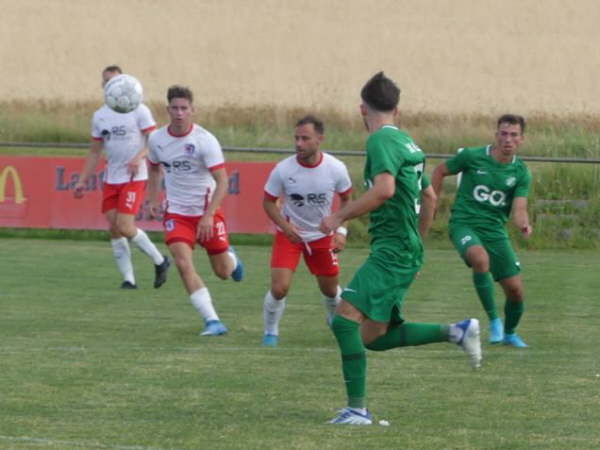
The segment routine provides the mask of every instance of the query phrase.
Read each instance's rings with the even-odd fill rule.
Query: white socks
[[[111,239],[111,244],[113,251],[113,255],[120,273],[121,273],[125,281],[129,281],[130,283],[135,284],[135,281],[131,257],[130,247],[126,238],[122,237],[117,239]]]
[[[138,228],[137,233],[131,240],[138,248],[152,259],[155,265],[160,265],[164,260],[163,255],[159,252],[157,248],[148,237],[146,233],[142,230]]]
[[[327,320],[330,325],[335,313],[336,306],[338,305],[341,300],[341,296],[342,290],[340,286],[337,286],[337,292],[335,298],[324,296],[323,300],[324,304],[327,314]]]
[[[210,294],[207,288],[204,287],[191,294],[190,298],[191,302],[195,308],[205,321],[206,322],[214,320],[220,320],[214,308]]]
[[[286,299],[285,297],[280,300],[276,300],[269,290],[264,297],[264,305],[263,309],[264,321],[264,333],[270,335],[278,336],[279,332],[279,323],[284,312]]]

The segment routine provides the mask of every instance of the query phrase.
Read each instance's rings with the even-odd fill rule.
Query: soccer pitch
[[[470,370],[465,353],[451,343],[368,353],[368,405],[377,420],[388,419],[390,426],[350,427],[324,424],[346,403],[338,353],[334,338],[325,324],[325,314],[315,282],[303,266],[297,273],[282,322],[280,346],[275,349],[261,348],[263,296],[269,285],[269,247],[237,246],[246,266],[246,280],[240,284],[221,281],[210,274],[205,255],[196,251],[196,262],[231,333],[223,337],[199,338],[202,326],[173,268],[168,283],[159,290],[152,289],[153,268],[140,252],[133,253],[139,290],[118,290],[119,280],[108,243],[97,242],[0,239],[0,449],[76,448],[143,450],[155,449],[530,449],[588,449],[600,447],[600,317],[598,253],[573,251],[520,252],[526,292],[526,312],[519,331],[531,348],[523,350],[485,344],[483,367],[478,371]],[[424,269],[406,299],[405,317],[410,321],[447,322],[473,316],[482,319],[484,341],[487,337],[487,324],[471,283],[470,274],[453,250],[429,250]],[[342,281],[348,281],[369,250],[351,248],[342,254]]]

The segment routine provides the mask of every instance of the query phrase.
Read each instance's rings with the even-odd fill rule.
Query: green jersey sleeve
[[[396,177],[400,168],[402,167],[404,160],[403,152],[397,151],[398,143],[385,134],[381,133],[377,133],[370,136],[367,142],[367,151],[370,161],[370,174],[373,180],[378,175],[386,172]]]
[[[529,193],[532,177],[530,172],[528,168],[526,167],[523,175],[518,181],[516,185],[513,197],[527,197]]]
[[[471,152],[466,148],[462,148],[458,150],[456,155],[446,161],[446,166],[451,174],[456,174],[463,171],[468,167],[471,160]]]

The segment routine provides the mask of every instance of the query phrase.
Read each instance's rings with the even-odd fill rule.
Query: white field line
[[[95,448],[121,450],[167,450],[163,448],[140,446],[136,445],[132,446],[115,445],[111,444],[106,444],[95,442],[61,440],[57,440],[49,438],[39,438],[24,436],[6,436],[0,435],[0,441],[28,444],[34,444],[42,446],[64,446],[80,448]]]

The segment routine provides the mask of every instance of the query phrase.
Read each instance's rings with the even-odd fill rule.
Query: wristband
[[[348,231],[346,227],[342,226],[341,226],[336,229],[336,234],[340,234],[344,236],[347,236]]]

